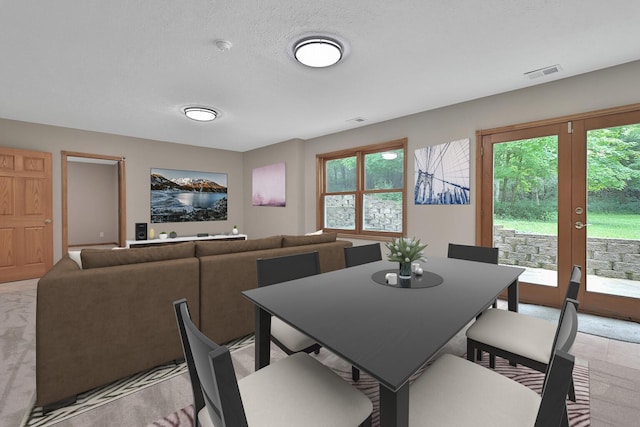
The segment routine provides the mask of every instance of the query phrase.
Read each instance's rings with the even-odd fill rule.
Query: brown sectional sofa
[[[69,399],[74,399],[77,394],[133,374],[183,357],[171,303],[181,297],[188,300],[192,316],[203,332],[215,341],[223,343],[254,332],[254,307],[240,292],[257,287],[256,259],[318,251],[322,272],[344,268],[343,248],[353,244],[336,239],[335,233],[314,236],[275,236],[267,238],[241,241],[198,241],[155,247],[114,250],[82,250],[82,268],[67,255],[38,281],[36,320],[36,361],[37,405],[48,407]]]

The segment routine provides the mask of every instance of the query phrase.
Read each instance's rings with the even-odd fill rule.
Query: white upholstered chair
[[[366,427],[371,425],[372,403],[364,394],[353,387],[328,368],[306,353],[295,353],[237,381],[228,347],[218,345],[201,333],[191,320],[186,300],[173,302],[184,351],[190,373],[194,395],[199,394],[204,406],[195,408],[197,425],[203,427],[327,427]]]
[[[495,355],[509,360],[513,363],[519,363],[541,372],[546,372],[551,357],[556,347],[568,352],[575,339],[577,333],[577,308],[578,304],[575,300],[579,289],[581,277],[581,270],[580,266],[573,266],[569,285],[558,323],[553,323],[540,318],[506,310],[492,309],[485,311],[467,330],[467,359],[473,361],[476,349],[490,353],[490,366],[495,368]],[[575,323],[562,322],[567,315],[576,318]],[[575,402],[575,391],[572,383],[570,389],[569,397]]]
[[[558,349],[551,363],[551,367],[547,375],[541,396],[529,388],[493,371],[459,357],[447,353],[440,357],[419,377],[410,385],[409,418],[409,427],[446,426],[508,427],[535,427],[568,426],[568,418],[566,406],[566,396],[574,364],[574,356]]]

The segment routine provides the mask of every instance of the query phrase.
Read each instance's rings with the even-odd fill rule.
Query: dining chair
[[[511,311],[498,309],[489,309],[467,329],[467,360],[474,361],[474,353],[477,349],[490,353],[490,367],[495,369],[495,357],[498,356],[509,360],[513,363],[519,363],[541,372],[546,372],[554,350],[558,348],[567,351],[571,348],[577,334],[577,311],[578,303],[573,297],[577,297],[581,276],[581,270],[580,266],[574,266],[566,296],[560,314],[560,318],[556,324],[537,317]],[[575,402],[575,390],[572,380],[569,391],[569,398]]]
[[[319,256],[318,252],[268,258],[257,259],[258,286],[260,287],[319,274],[320,272]],[[277,317],[271,317],[271,340],[286,353],[290,355],[299,352],[318,353],[321,346],[312,339],[286,323]],[[358,368],[352,366],[352,381],[359,381],[360,375]]]
[[[329,425],[339,427],[371,427],[373,404],[365,395],[342,379],[330,369],[305,353],[297,353],[275,362],[260,370],[237,381],[229,348],[217,344],[204,335],[191,320],[186,299],[174,301],[174,309],[194,394],[200,396],[196,401],[194,417],[196,427],[297,427],[301,426],[322,427]]]
[[[468,245],[449,243],[447,257],[449,258],[493,264],[498,264],[499,256],[499,252],[498,248],[492,247],[487,247]],[[480,361],[482,358],[482,351],[478,349],[477,352],[477,357]],[[497,308],[497,300],[494,300],[492,304],[492,308]]]
[[[499,252],[498,248],[456,244],[449,243],[447,257],[449,258],[493,264],[498,264]],[[494,301],[492,305],[495,309],[497,306],[497,301]]]
[[[382,257],[380,243],[376,243],[374,244],[362,245],[358,246],[344,247],[345,265],[347,268],[372,262],[382,260]]]
[[[494,264],[498,264],[499,251],[498,248],[492,247],[486,247],[469,245],[465,245],[449,243],[448,248],[448,258],[466,260]]]
[[[382,257],[380,243],[373,244],[363,245],[358,246],[344,247],[345,264],[346,268],[357,266],[376,261],[382,260]],[[352,377],[353,381],[359,381],[360,377],[360,370],[352,365]]]
[[[319,274],[320,270],[319,256],[318,251],[313,252],[268,258],[257,258],[257,279],[258,287],[262,287]],[[290,326],[280,319],[272,316],[271,323],[271,340],[286,353],[290,355],[298,352],[319,353],[320,345],[311,338]]]
[[[566,399],[575,360],[573,355],[558,349],[554,353],[549,370],[546,375],[541,396],[526,386],[495,372],[457,356],[446,354],[442,355],[410,385],[409,398],[409,427],[447,426],[510,427],[516,426],[529,427],[568,426]]]

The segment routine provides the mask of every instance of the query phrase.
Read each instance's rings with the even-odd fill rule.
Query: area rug
[[[59,425],[65,422],[72,424],[69,420],[80,415],[119,399],[123,399],[136,393],[143,389],[158,385],[180,375],[186,375],[187,369],[186,363],[169,363],[134,375],[95,389],[79,394],[76,402],[43,415],[42,407],[33,407],[27,419],[23,424],[24,427],[49,427]],[[250,335],[226,344],[232,350],[245,347],[254,342],[254,336]]]
[[[379,427],[379,407],[378,382],[362,371],[360,381],[354,383],[351,379],[351,365],[323,349],[317,357],[321,362],[328,366],[345,380],[351,383],[369,397],[373,403],[373,427]],[[569,423],[571,427],[590,427],[589,382],[589,370],[587,366],[578,365],[574,367],[574,381],[576,393],[576,403],[568,401]],[[544,378],[544,374],[522,366],[512,367],[505,359],[497,358],[495,371],[512,379],[540,393]],[[148,427],[192,427],[194,414],[192,404],[149,425]],[[232,356],[237,377],[241,378],[253,372],[253,362],[254,346],[252,344],[232,352]],[[285,357],[284,353],[272,349],[271,356],[273,361]],[[488,368],[488,357],[484,357],[481,363]]]

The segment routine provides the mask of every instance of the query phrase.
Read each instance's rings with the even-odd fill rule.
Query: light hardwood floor
[[[579,361],[588,363],[590,371],[590,406],[592,427],[631,427],[640,425],[640,344],[629,343],[600,337],[579,332],[573,350]],[[0,284],[0,311],[5,312],[4,303],[21,292],[34,292],[37,280]],[[0,377],[0,395],[5,404],[0,404],[0,425],[4,425],[6,411],[15,411],[16,398],[12,407],[7,407],[7,401],[11,401],[12,393],[17,383],[9,384],[9,377],[14,376],[12,372],[4,372]],[[29,367],[21,366],[21,370],[27,369],[30,375],[24,375],[25,380],[22,388],[35,388],[34,381],[35,357],[33,355],[23,360]],[[11,336],[6,326],[0,323],[0,346],[6,350]],[[22,402],[25,413],[29,408],[29,401]],[[34,322],[29,316],[25,316],[25,322]],[[34,332],[30,331],[27,335],[34,338]]]

